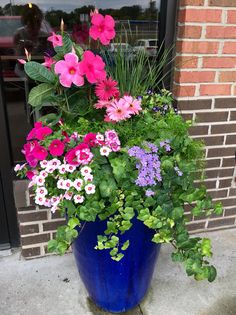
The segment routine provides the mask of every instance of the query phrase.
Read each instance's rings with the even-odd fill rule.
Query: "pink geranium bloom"
[[[47,150],[43,147],[39,145],[35,146],[35,147],[32,152],[33,155],[36,159],[41,161],[46,159],[46,158],[48,154]]]
[[[54,48],[58,46],[62,46],[63,44],[63,40],[61,35],[58,35],[54,32],[52,32],[52,35],[48,37],[48,39],[47,40],[51,42],[52,42],[52,44]]]
[[[89,32],[90,36],[91,37],[95,40],[99,39],[102,44],[104,45],[108,45],[113,38],[115,38],[116,33],[115,30],[115,22],[112,16],[108,15],[104,16],[98,13],[94,13],[92,16],[91,23],[92,25]]]
[[[104,80],[97,83],[95,91],[96,96],[101,100],[106,101],[107,101],[111,98],[115,97],[115,98],[119,97],[119,91],[117,87],[118,82],[109,77],[109,78]]]
[[[123,98],[129,105],[129,110],[130,114],[134,114],[133,115],[137,114],[142,110],[141,105],[141,101],[137,99],[135,99],[131,96],[124,96]]]
[[[110,106],[107,109],[107,114],[110,119],[116,122],[130,118],[129,105],[124,99],[120,99],[120,100],[112,102]]]
[[[50,57],[44,56],[44,63],[41,64],[50,69],[51,69],[51,67],[55,62],[52,57]]]
[[[55,68],[55,72],[56,74],[60,74],[60,82],[62,86],[67,87],[71,87],[72,83],[73,83],[77,86],[83,86],[84,84],[84,80],[83,75],[81,71],[81,67],[79,62],[78,61],[78,56],[74,53],[69,53],[64,56],[65,60],[61,60],[56,63]]]
[[[91,147],[93,147],[97,145],[97,141],[96,137],[97,135],[93,133],[88,133],[84,138],[84,143]]]
[[[105,64],[100,56],[96,55],[95,55],[90,51],[85,51],[83,55],[83,59],[80,63],[80,67],[82,74],[86,75],[87,80],[92,84],[105,79],[106,77]]]
[[[34,127],[29,133],[26,139],[28,140],[32,140],[32,139],[36,138],[36,130],[42,127],[43,127],[42,122],[35,122]]]
[[[26,177],[31,180],[33,179],[33,178],[36,174],[36,172],[32,171],[27,171],[26,173]]]
[[[52,141],[48,148],[51,155],[54,156],[61,156],[63,154],[65,146],[63,142],[57,139],[56,139]]]

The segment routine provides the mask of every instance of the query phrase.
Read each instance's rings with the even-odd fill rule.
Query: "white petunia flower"
[[[73,173],[76,169],[76,167],[72,165],[68,164],[65,166],[66,171],[70,173]]]
[[[40,176],[36,176],[35,179],[33,176],[33,181],[39,186],[43,186],[45,182],[45,178],[44,177],[39,175]]]
[[[73,182],[74,189],[75,187],[77,191],[81,191],[83,184],[83,180],[79,178],[77,179]]]
[[[112,152],[112,151],[109,147],[105,146],[104,146],[100,148],[100,154],[103,156],[109,156],[110,152]]]
[[[22,165],[18,164],[14,167],[14,171],[16,172],[20,170],[21,170],[21,166]]]
[[[87,194],[94,194],[96,189],[96,186],[92,184],[89,184],[85,186],[85,190]]]
[[[64,179],[59,179],[57,182],[57,188],[60,189],[64,189],[64,184],[63,186],[64,182]]]
[[[82,167],[80,171],[82,175],[82,176],[86,176],[90,174],[91,174],[92,170],[90,167],[86,166],[85,166],[83,167]]]
[[[65,199],[67,200],[71,200],[73,196],[73,192],[71,192],[67,191],[64,196]]]
[[[55,158],[55,159],[50,160],[48,163],[48,165],[55,168],[55,169],[59,169],[57,168],[61,165],[61,161]]]
[[[45,170],[43,170],[38,174],[41,176],[45,178],[49,175],[48,174]]]
[[[73,199],[74,199],[75,204],[82,203],[83,203],[84,199],[84,197],[80,195],[75,195]]]
[[[86,176],[85,175],[84,180],[88,182],[92,182],[93,180],[93,176],[94,175],[90,174]]]
[[[48,161],[46,160],[44,160],[40,162],[41,169],[42,168],[46,168],[48,165]]]
[[[67,179],[68,180],[64,180],[63,183],[63,189],[68,190],[72,187],[73,187],[73,182],[71,180]]]
[[[43,197],[41,196],[45,197],[47,195],[48,191],[45,187],[39,187],[36,189],[36,193],[37,195]]]
[[[46,200],[47,199],[43,196],[36,195],[38,196],[35,197],[35,203],[39,205],[44,205],[44,204]]]
[[[60,165],[58,169],[60,174],[65,174],[66,172],[66,166],[67,165],[64,164]]]

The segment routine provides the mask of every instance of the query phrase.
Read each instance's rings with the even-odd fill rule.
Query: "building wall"
[[[212,217],[208,219],[197,220],[190,215],[188,207],[185,214],[190,218],[189,229],[192,233],[207,230],[235,227],[236,221],[236,182],[234,178],[236,142],[236,19],[236,0],[179,0],[177,23],[176,56],[174,72],[173,92],[183,116],[187,119],[197,119],[197,125],[191,128],[191,133],[194,138],[203,139],[206,144],[206,174],[208,178],[205,183],[214,200],[220,200],[225,208],[222,217]],[[57,226],[64,222],[57,213],[51,214],[50,210],[35,206],[32,198],[25,185],[18,181],[15,186],[17,208],[21,234],[22,254],[25,258],[30,258],[47,255],[46,249],[47,241],[52,238]]]
[[[177,20],[176,58],[175,62],[173,92],[183,116],[187,119],[196,119],[196,125],[192,128],[191,133],[194,138],[203,139],[206,145],[206,175],[208,179],[205,182],[208,189],[214,200],[221,201],[224,207],[223,217],[213,217],[208,220],[192,220],[191,229],[199,231],[210,229],[234,227],[236,223],[236,182],[235,175],[236,129],[236,0],[180,0],[179,4]]]

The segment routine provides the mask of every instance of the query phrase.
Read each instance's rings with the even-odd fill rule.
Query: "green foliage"
[[[56,80],[56,76],[44,66],[42,64],[32,61],[25,63],[24,68],[25,71],[28,76],[33,80],[44,83],[52,83]]]
[[[31,106],[35,107],[40,106],[51,96],[54,91],[54,89],[52,85],[48,83],[41,83],[41,84],[31,89],[29,96],[28,102],[29,102]]]

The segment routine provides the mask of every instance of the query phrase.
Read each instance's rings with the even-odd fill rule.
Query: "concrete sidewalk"
[[[187,277],[181,266],[171,262],[169,246],[163,246],[159,258],[151,288],[147,296],[140,306],[125,314],[133,315],[236,315],[236,230],[227,230],[209,233],[208,237],[212,238],[214,249],[214,257],[213,261],[218,271],[218,278],[211,284],[206,281],[202,282],[197,282]],[[88,298],[85,290],[78,276],[73,256],[69,254],[63,257],[54,256],[28,261],[21,259],[18,251],[10,256],[0,258],[0,315],[103,315],[108,314],[96,308]]]

